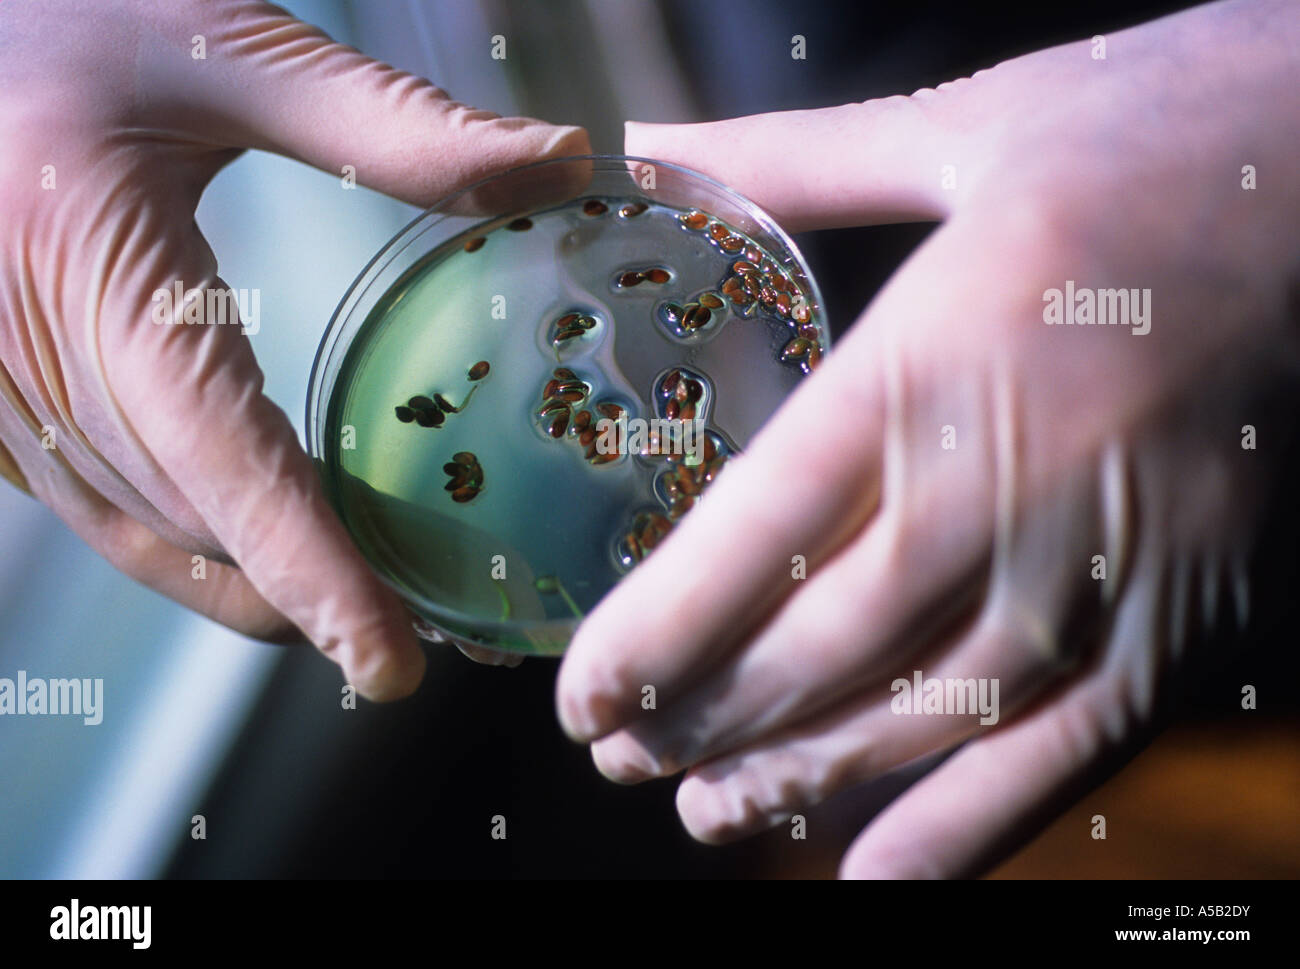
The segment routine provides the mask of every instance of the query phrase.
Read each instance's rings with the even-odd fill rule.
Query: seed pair
[[[480,493],[484,482],[483,470],[477,458],[472,452],[463,451],[455,454],[452,461],[443,465],[443,469],[450,477],[449,482],[444,486],[456,503],[463,503],[470,501]]]
[[[624,272],[619,276],[618,285],[623,288],[635,287],[643,282],[648,282],[656,284],[665,284],[672,278],[669,271],[660,267],[653,267],[645,270],[631,270]]]
[[[578,312],[570,312],[559,318],[553,325],[554,334],[552,338],[552,344],[558,350],[562,345],[575,338],[581,336],[595,327],[598,321],[592,316]]]

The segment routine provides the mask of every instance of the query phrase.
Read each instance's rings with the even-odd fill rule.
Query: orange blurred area
[[[1271,879],[1300,877],[1300,720],[1255,720],[1252,713],[1227,721],[1176,724],[1108,782],[1078,802],[1029,845],[990,874],[990,878],[1074,879]],[[1092,839],[1092,817],[1099,814],[1106,818],[1106,840]]]

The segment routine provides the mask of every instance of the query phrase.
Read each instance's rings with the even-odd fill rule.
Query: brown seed
[[[587,395],[585,391],[577,390],[561,390],[557,395],[557,400],[569,403],[575,403],[584,399]]]
[[[718,309],[724,306],[724,302],[719,297],[712,293],[705,292],[699,298],[699,304],[709,309]]]
[[[724,239],[728,238],[731,234],[727,227],[719,223],[713,223],[708,230],[708,234],[713,241],[720,242]]]
[[[591,422],[591,413],[587,410],[582,410],[574,416],[574,425],[577,430],[581,431],[587,429]]]
[[[789,296],[781,292],[776,298],[775,307],[780,315],[785,316],[789,315],[791,307],[791,302]]]
[[[418,395],[411,397],[408,401],[408,407],[414,410],[425,410],[433,408],[435,405],[433,400],[426,396],[422,395]]]
[[[670,519],[676,519],[687,513],[696,504],[696,497],[688,495],[683,495],[669,508],[669,515]]]
[[[690,421],[695,419],[696,413],[696,404],[692,401],[688,401],[681,407],[680,418],[683,421]]]
[[[763,286],[760,292],[760,301],[766,306],[771,307],[775,305],[778,295],[775,290],[768,286]]]
[[[770,276],[779,272],[779,266],[770,259],[765,257],[759,263],[761,271],[763,274]]]
[[[739,279],[734,276],[730,276],[722,285],[721,290],[724,295],[731,296],[736,292],[741,290],[741,284]]]
[[[641,272],[634,271],[630,271],[622,274],[619,279],[619,286],[626,288],[637,286],[642,282],[644,277]]]
[[[704,213],[697,211],[692,212],[680,218],[684,226],[693,231],[699,231],[705,228],[708,223],[708,218]]]
[[[663,321],[671,326],[678,326],[681,322],[684,311],[683,307],[675,303],[665,302],[659,308],[659,313],[660,317]]]
[[[518,232],[526,231],[532,228],[533,224],[531,220],[525,217],[520,217],[510,222],[506,227],[508,230]]]
[[[469,475],[465,469],[459,469],[457,473],[453,477],[444,487],[446,491],[453,492],[467,485],[469,481]]]
[[[554,324],[557,330],[561,330],[569,327],[577,323],[581,314],[574,312],[565,315],[558,319]]]
[[[583,212],[589,216],[598,216],[604,214],[608,209],[604,203],[596,199],[588,199],[583,206]]]
[[[563,367],[558,367],[553,370],[553,376],[558,380],[576,380],[577,378],[575,373],[570,369]]]
[[[664,378],[659,386],[659,393],[666,396],[673,392],[681,379],[681,374],[679,369],[672,369]]]
[[[585,448],[593,444],[597,436],[597,431],[592,427],[587,427],[580,430],[579,437],[579,444]]]
[[[479,494],[479,488],[467,485],[452,492],[452,499],[459,503],[464,503],[470,501]]]
[[[454,454],[452,459],[456,463],[466,467],[471,467],[477,463],[477,458],[472,452],[462,451]]]
[[[717,447],[712,437],[706,435],[703,448],[703,458],[705,462],[712,461],[717,455]]]
[[[616,421],[622,415],[623,410],[620,406],[610,402],[603,402],[596,405],[596,409],[604,416]]]
[[[670,499],[676,499],[680,494],[680,487],[675,479],[670,477],[665,482],[664,488],[665,492]]]
[[[664,284],[670,281],[671,276],[669,272],[662,268],[656,267],[648,270],[643,273],[644,279],[655,284]]]
[[[544,399],[549,399],[553,397],[558,390],[559,386],[559,380],[553,379],[546,384],[542,395]]]
[[[439,427],[445,422],[445,415],[439,410],[430,409],[416,411],[415,416],[416,422],[422,427]]]
[[[472,381],[476,381],[481,379],[489,373],[490,367],[489,362],[484,360],[478,362],[469,369],[468,374],[468,379]]]
[[[583,335],[586,331],[584,328],[575,326],[564,329],[558,332],[554,338],[553,343],[558,344]]]
[[[415,411],[410,407],[403,405],[399,405],[395,407],[395,415],[400,422],[405,423],[409,423],[415,420]]]
[[[637,535],[633,532],[628,532],[624,537],[624,543],[627,548],[629,553],[629,557],[636,561],[640,561],[643,557],[643,553]]]
[[[819,344],[814,343],[809,350],[806,362],[807,366],[810,371],[816,370],[820,364],[823,352]]]
[[[666,417],[670,420],[675,420],[679,417],[681,405],[675,398],[668,401],[665,410]]]
[[[745,274],[742,278],[744,290],[751,298],[758,298],[762,291],[762,286],[758,275],[753,273]]]
[[[444,472],[453,476],[461,474],[464,470],[460,464],[453,462],[448,462],[443,465]]]
[[[703,394],[703,386],[699,381],[691,379],[685,382],[685,394],[686,398],[692,401],[696,401],[700,400]]]
[[[561,411],[569,412],[570,408],[568,404],[558,399],[551,399],[544,403],[537,412],[539,416],[543,418]]]
[[[817,328],[814,324],[804,323],[798,327],[797,331],[798,335],[806,339],[812,340],[816,340],[819,336]]]
[[[743,240],[740,236],[731,235],[721,241],[719,244],[720,249],[724,252],[731,254],[739,252],[743,246]]]
[[[458,409],[448,401],[440,394],[434,394],[433,401],[442,412],[449,413],[453,413],[458,412]]]
[[[685,329],[692,330],[703,326],[708,323],[711,318],[711,313],[709,309],[699,304],[688,304],[683,319],[682,324]]]
[[[480,236],[469,239],[464,245],[464,251],[471,253],[481,249],[485,243],[485,237]]]
[[[732,266],[733,271],[738,274],[752,273],[757,271],[757,266],[751,262],[742,259],[734,262]]]
[[[587,384],[579,380],[573,380],[571,381],[565,381],[560,383],[558,389],[561,394],[576,391],[581,392],[584,397],[590,390]]]
[[[750,245],[745,247],[744,254],[745,259],[756,266],[762,261],[762,251],[755,246]]]
[[[567,411],[558,415],[553,419],[548,428],[548,432],[552,438],[558,438],[563,435],[568,424],[569,417]]]
[[[640,202],[625,204],[619,211],[620,215],[625,218],[629,218],[637,216],[647,210],[648,206]]]
[[[810,341],[801,337],[798,337],[789,341],[781,352],[781,359],[784,361],[794,360],[807,352],[811,346]]]

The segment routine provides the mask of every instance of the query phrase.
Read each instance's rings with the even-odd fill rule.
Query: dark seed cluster
[[[788,274],[758,247],[720,222],[711,220],[705,213],[694,211],[679,217],[681,225],[690,231],[703,232],[712,244],[728,255],[738,254],[742,257],[734,261],[720,291],[740,316],[749,318],[761,307],[796,328],[796,334],[784,345],[780,358],[786,362],[801,361],[807,371],[816,370],[823,354],[819,329],[813,321],[813,308],[805,294],[807,279],[798,270]],[[672,314],[660,311],[666,317]]]
[[[552,344],[557,350],[570,341],[581,336],[595,327],[598,321],[594,316],[574,311],[562,316],[552,324]]]
[[[469,368],[467,379],[475,384],[459,407],[454,405],[441,393],[434,393],[432,397],[421,395],[412,396],[405,405],[398,405],[395,409],[395,415],[401,423],[416,423],[421,427],[438,428],[444,425],[447,415],[460,413],[466,408],[478,386],[477,382],[487,376],[490,370],[490,363],[482,359]]]
[[[455,454],[452,461],[443,465],[444,472],[448,474],[450,479],[444,487],[451,495],[454,502],[463,503],[470,501],[481,492],[484,482],[484,476],[482,468],[477,458],[472,452],[462,451]]]
[[[557,367],[543,389],[542,402],[536,412],[544,431],[551,437],[557,440],[567,435],[577,441],[589,463],[596,465],[606,464],[618,458],[618,451],[604,454],[597,451],[598,419],[593,413],[615,420],[623,413],[622,407],[608,400],[591,404],[591,386],[566,367]],[[616,428],[612,433],[611,443],[616,449],[618,442]]]

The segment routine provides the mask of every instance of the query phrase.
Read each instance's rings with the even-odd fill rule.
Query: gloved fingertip
[[[539,158],[555,158],[591,154],[591,147],[588,133],[585,128],[578,126],[554,126],[554,130],[539,154]]]
[[[349,680],[363,697],[373,702],[389,702],[406,698],[415,693],[423,679],[427,665],[425,653],[413,640],[397,649],[390,644],[350,650],[352,657],[365,656],[365,660],[358,662],[354,659],[350,667],[344,666]]]
[[[679,786],[675,798],[678,815],[688,833],[694,840],[706,844],[723,844],[728,840],[726,833],[729,827],[726,808],[717,786],[707,782],[695,774],[689,774]]]

